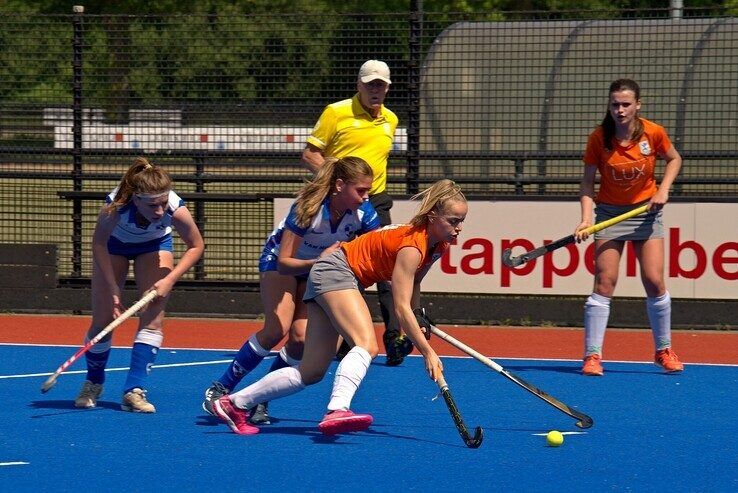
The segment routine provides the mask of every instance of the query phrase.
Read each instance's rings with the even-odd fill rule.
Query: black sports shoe
[[[348,343],[344,340],[343,339],[342,343],[338,349],[336,355],[336,360],[341,361],[351,349]]]
[[[271,424],[270,418],[268,412],[268,403],[261,403],[248,410],[249,414],[249,423],[256,425],[267,425]]]
[[[202,404],[202,409],[212,416],[216,416],[216,415],[213,409],[214,402],[224,395],[228,395],[229,391],[226,387],[216,380],[208,389],[206,389],[204,394],[205,398]]]
[[[402,335],[396,331],[386,331],[383,336],[383,341],[385,346],[387,358],[386,361],[387,366],[399,366],[404,360],[404,358],[412,352],[414,347],[411,341],[403,334]]]

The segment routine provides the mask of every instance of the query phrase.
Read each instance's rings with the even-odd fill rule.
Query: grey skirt
[[[662,217],[663,209],[657,212],[647,212],[618,223],[595,233],[595,239],[626,241],[633,240],[643,240],[663,238],[664,236]],[[596,219],[596,224],[605,221],[627,212],[642,204],[624,206],[604,204],[598,204],[595,209]]]
[[[307,302],[311,301],[318,296],[327,292],[348,289],[353,289],[360,290],[359,283],[355,275],[349,266],[345,254],[341,248],[331,254],[318,260],[312,267],[308,276],[305,293],[302,301]]]

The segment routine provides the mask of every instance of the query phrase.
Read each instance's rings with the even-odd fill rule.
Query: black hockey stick
[[[572,234],[548,244],[514,257],[510,256],[512,252],[509,248],[503,251],[502,256],[502,263],[509,267],[516,267],[574,242],[576,237]],[[650,207],[650,202],[623,214],[594,225],[584,230],[588,234],[592,234],[618,223],[647,211]]]
[[[475,428],[475,432],[473,438],[469,433],[467,428],[451,394],[447,384],[443,375],[441,374],[436,382],[447,406],[450,412],[456,427],[466,446],[470,448],[477,448],[481,446],[484,437],[483,434],[483,430],[480,426]]]
[[[571,417],[577,419],[576,425],[580,428],[590,428],[593,424],[593,419],[589,416],[574,409],[508,371],[498,364],[467,345],[447,334],[436,327],[432,321],[425,313],[424,308],[417,308],[413,310],[419,325],[429,339],[431,333],[436,335],[445,341],[492,369],[496,371],[525,389]]]
[[[508,371],[498,364],[480,353],[437,328],[435,325],[431,324],[430,327],[431,332],[463,352],[471,356],[485,365],[499,373],[564,413],[577,420],[576,426],[583,429],[590,428],[593,424],[593,419],[589,416],[574,409]]]

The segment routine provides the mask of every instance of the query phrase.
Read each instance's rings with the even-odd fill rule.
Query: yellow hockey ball
[[[546,439],[549,446],[553,447],[557,447],[563,444],[564,440],[564,436],[560,431],[552,430],[546,435]]]

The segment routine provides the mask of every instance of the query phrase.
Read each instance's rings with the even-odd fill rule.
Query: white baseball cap
[[[378,79],[390,84],[392,83],[390,79],[390,70],[388,66],[385,62],[377,60],[367,60],[361,67],[359,73],[359,79],[364,83],[368,83],[374,80]]]

